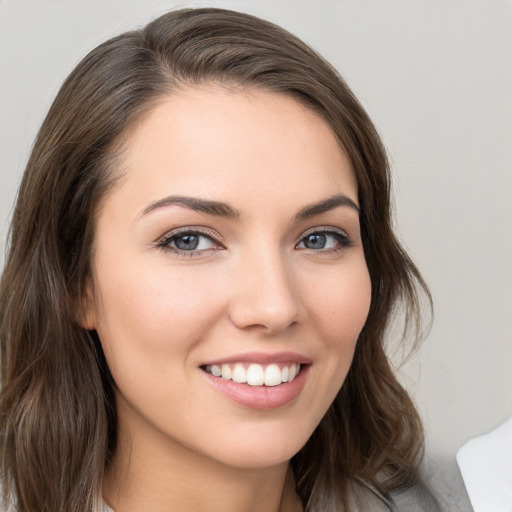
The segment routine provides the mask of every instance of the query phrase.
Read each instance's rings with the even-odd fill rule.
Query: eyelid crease
[[[222,238],[218,232],[210,228],[202,226],[183,226],[169,231],[164,235],[158,238],[153,244],[158,249],[171,252],[178,256],[189,257],[203,255],[209,252],[226,248],[222,242]],[[320,253],[325,252],[340,251],[354,246],[355,244],[351,237],[344,229],[332,226],[315,226],[303,231],[300,237],[294,245],[295,249],[302,249],[309,250]],[[171,246],[173,239],[186,235],[194,235],[203,236],[210,239],[216,247],[212,248],[198,250],[194,249],[186,250]],[[340,247],[336,248],[320,249],[299,248],[298,246],[309,236],[314,234],[319,234],[330,235],[336,237]]]
[[[295,245],[296,248],[300,244],[309,236],[315,234],[325,234],[335,236],[337,236],[339,240],[338,240],[343,250],[354,246],[355,242],[345,230],[331,226],[317,226],[304,231]],[[321,252],[324,250],[320,249],[318,250],[314,250],[314,252]]]
[[[215,240],[220,241],[222,237],[220,235],[216,230],[203,226],[198,226],[195,225],[191,226],[185,226],[172,229],[168,231],[163,235],[159,236],[155,242],[156,243],[164,239],[166,239],[182,234],[198,234],[208,236]]]
[[[347,237],[348,238],[350,238],[347,232],[343,229],[332,226],[325,226],[319,225],[321,226],[316,226],[308,229],[304,231],[300,238],[302,238],[309,235],[309,234],[318,233],[337,233]]]
[[[211,239],[216,245],[223,247],[221,240],[221,236],[214,230],[210,228],[195,226],[188,226],[174,229],[169,231],[164,235],[158,238],[154,243],[156,247],[163,250],[167,250],[182,254],[187,252],[187,255],[192,255],[196,253],[206,252],[204,251],[193,251],[195,250],[186,251],[170,247],[169,245],[173,238],[179,237],[181,235],[188,235],[186,234],[204,236]]]

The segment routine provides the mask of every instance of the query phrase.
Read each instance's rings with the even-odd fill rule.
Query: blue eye
[[[309,235],[302,240],[302,242],[306,248],[311,249],[322,249],[326,248],[327,243],[328,239],[327,235],[322,233],[316,233]]]
[[[346,235],[341,232],[325,231],[315,231],[304,236],[298,244],[296,248],[321,251],[324,250],[333,250],[345,248],[350,246],[351,242],[347,235]]]
[[[167,235],[156,245],[160,248],[173,251],[180,253],[195,253],[218,248],[218,243],[210,236],[200,232],[194,231],[180,231],[182,232]]]

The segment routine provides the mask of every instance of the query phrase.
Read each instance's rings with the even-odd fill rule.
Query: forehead
[[[166,194],[183,194],[209,198],[236,201],[240,198],[243,202],[263,194],[269,202],[274,199],[282,202],[287,196],[306,202],[342,191],[357,203],[357,185],[351,165],[329,125],[317,114],[291,97],[261,90],[235,90],[212,86],[183,89],[163,99],[134,127],[124,141],[121,165],[124,177],[112,193],[118,189],[131,199],[150,201]]]

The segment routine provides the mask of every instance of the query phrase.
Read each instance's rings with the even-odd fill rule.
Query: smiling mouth
[[[293,381],[301,371],[302,365],[299,363],[272,364],[264,365],[253,363],[246,365],[239,363],[233,364],[205,365],[200,368],[215,377],[221,378],[225,380],[231,380],[237,383],[245,383],[251,386],[264,386],[271,387],[276,386]]]

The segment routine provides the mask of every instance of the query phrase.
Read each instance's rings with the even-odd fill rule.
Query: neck
[[[200,510],[213,512],[299,512],[303,509],[295,492],[295,485],[292,472],[288,462],[265,468],[233,468],[164,438],[162,434],[147,431],[125,432],[121,420],[119,438],[115,454],[105,473],[103,491],[106,502],[117,512],[133,512],[144,510],[155,512],[190,512]]]

